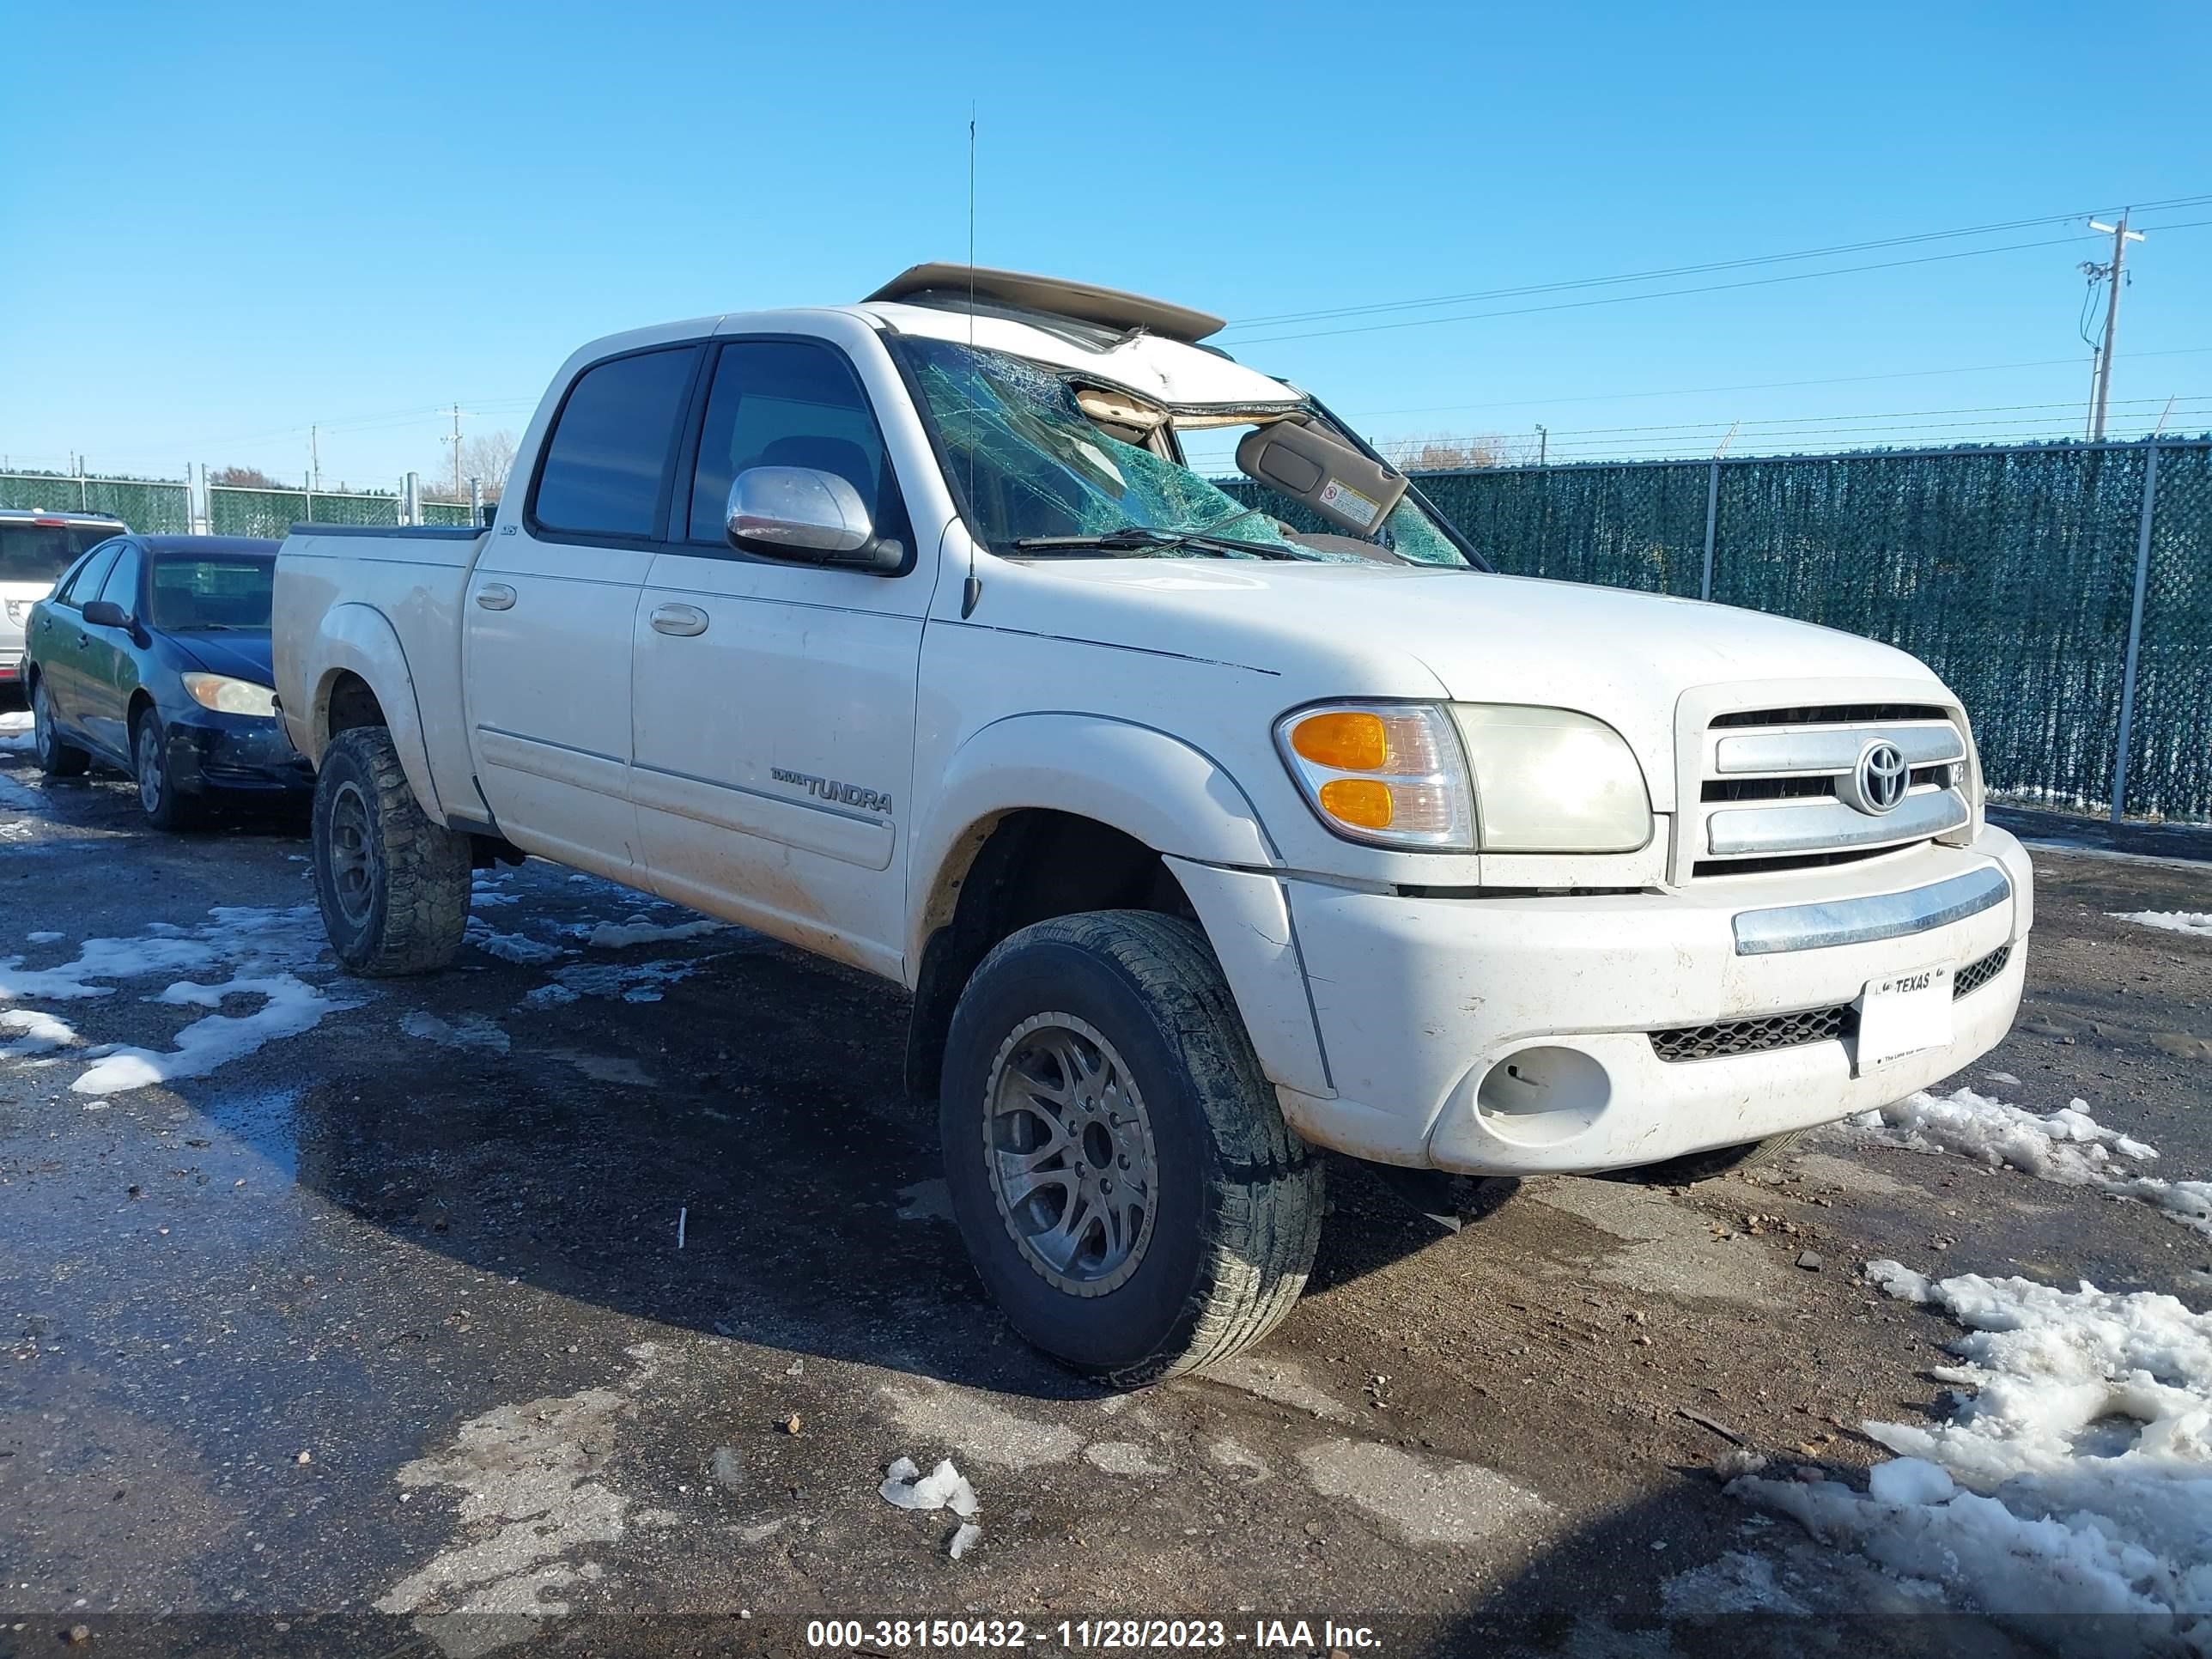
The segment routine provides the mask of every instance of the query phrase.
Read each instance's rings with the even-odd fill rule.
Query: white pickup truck
[[[1079,1370],[1131,1386],[1218,1361],[1255,1341],[1287,1312],[1310,1270],[1322,1212],[1320,1146],[1407,1170],[1518,1175],[1651,1169],[1686,1180],[1765,1157],[1796,1131],[1901,1097],[1982,1055],[2008,1030],[2022,990],[2032,873],[2018,842],[1984,820],[1979,764],[1960,700],[1913,658],[1868,641],[1743,610],[1496,574],[1413,488],[1310,396],[1201,343],[1218,319],[1139,295],[1009,273],[921,265],[857,305],[703,318],[598,340],[564,365],[535,415],[489,530],[295,531],[277,565],[273,660],[289,736],[317,767],[313,869],[337,954],[365,975],[435,969],[462,939],[472,865],[533,854],[685,904],[895,981],[912,993],[908,1081],[937,1104],[953,1210],[976,1270],[1024,1336]],[[1234,495],[1188,463],[1234,450]]]

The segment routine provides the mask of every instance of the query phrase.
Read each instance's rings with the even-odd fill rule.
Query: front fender
[[[958,846],[999,817],[1022,809],[1056,810],[1108,824],[1165,856],[1246,868],[1273,868],[1281,861],[1250,800],[1233,777],[1206,753],[1158,729],[1098,715],[1042,712],[1011,716],[979,729],[952,755],[914,843],[910,869],[918,902],[910,905],[909,960],[916,960],[933,926],[931,895]]]
[[[425,811],[441,825],[447,821],[429,765],[415,681],[396,629],[382,612],[363,603],[346,603],[331,607],[323,617],[306,651],[303,679],[313,690],[306,720],[308,741],[301,749],[317,765],[330,740],[331,692],[342,676],[349,672],[364,681],[376,697],[409,783]]]

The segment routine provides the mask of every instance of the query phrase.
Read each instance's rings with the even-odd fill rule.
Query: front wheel
[[[313,866],[318,901],[333,950],[346,969],[367,976],[392,976],[431,971],[448,963],[464,937],[470,902],[471,851],[469,837],[434,823],[422,810],[408,783],[387,729],[377,726],[349,729],[331,740],[319,768],[312,811]]]
[[[194,803],[177,787],[168,746],[157,714],[150,708],[143,708],[133,723],[132,758],[139,801],[146,820],[153,827],[165,831],[186,828],[195,817]]]
[[[1071,1368],[1122,1387],[1139,1387],[1224,1359],[1257,1342],[1286,1315],[1303,1289],[1316,1249],[1323,1208],[1322,1166],[1284,1121],[1219,969],[1200,933],[1188,922],[1150,913],[1115,910],[1038,922],[1009,937],[986,957],[962,995],[947,1037],[939,1117],[952,1209],[977,1273],[1022,1337]]]
[[[70,777],[82,775],[89,769],[89,752],[63,741],[54,720],[47,685],[43,676],[34,683],[32,696],[34,751],[41,769],[48,777]]]

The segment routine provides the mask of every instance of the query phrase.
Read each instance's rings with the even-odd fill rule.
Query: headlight
[[[1649,843],[1654,823],[1642,771],[1626,740],[1604,722],[1569,710],[1516,706],[1344,703],[1309,708],[1284,717],[1275,728],[1279,747],[1310,805],[1331,830],[1349,839],[1408,849],[1528,853],[1635,852]]]
[[[1614,853],[1639,850],[1649,842],[1654,828],[1648,792],[1638,763],[1626,740],[1611,727],[1592,717],[1563,709],[1501,705],[1454,705],[1452,710],[1477,780],[1480,845],[1485,852]]]
[[[232,714],[269,717],[275,714],[274,691],[271,688],[212,673],[190,672],[180,676],[187,693],[198,702],[209,709]]]
[[[31,606],[35,601],[11,598],[4,600],[6,614],[10,623],[19,627],[22,625]]]
[[[1431,850],[1471,851],[1474,844],[1474,799],[1465,759],[1450,721],[1439,706],[1418,704],[1335,704],[1299,710],[1281,719],[1275,730],[1279,749],[1310,804],[1329,830],[1347,838],[1381,845]]]

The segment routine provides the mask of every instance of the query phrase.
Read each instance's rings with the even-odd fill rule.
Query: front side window
[[[116,605],[129,617],[137,613],[137,590],[142,561],[139,550],[135,544],[125,544],[97,597]]]
[[[209,556],[160,558],[153,566],[149,595],[150,626],[171,632],[213,629],[267,631],[271,625],[274,560]]]
[[[541,464],[532,513],[537,525],[557,533],[640,539],[653,536],[660,490],[700,349],[696,345],[639,353],[599,363],[580,375],[562,408]]]
[[[76,574],[56,596],[56,603],[81,610],[84,603],[99,596],[101,586],[125,544],[119,540],[101,548],[79,567]]]
[[[729,490],[738,473],[755,466],[799,466],[830,472],[854,485],[880,538],[906,538],[902,505],[880,432],[854,371],[835,349],[806,341],[733,342],[721,349],[709,394],[690,503],[688,538],[694,542],[723,543]]]

